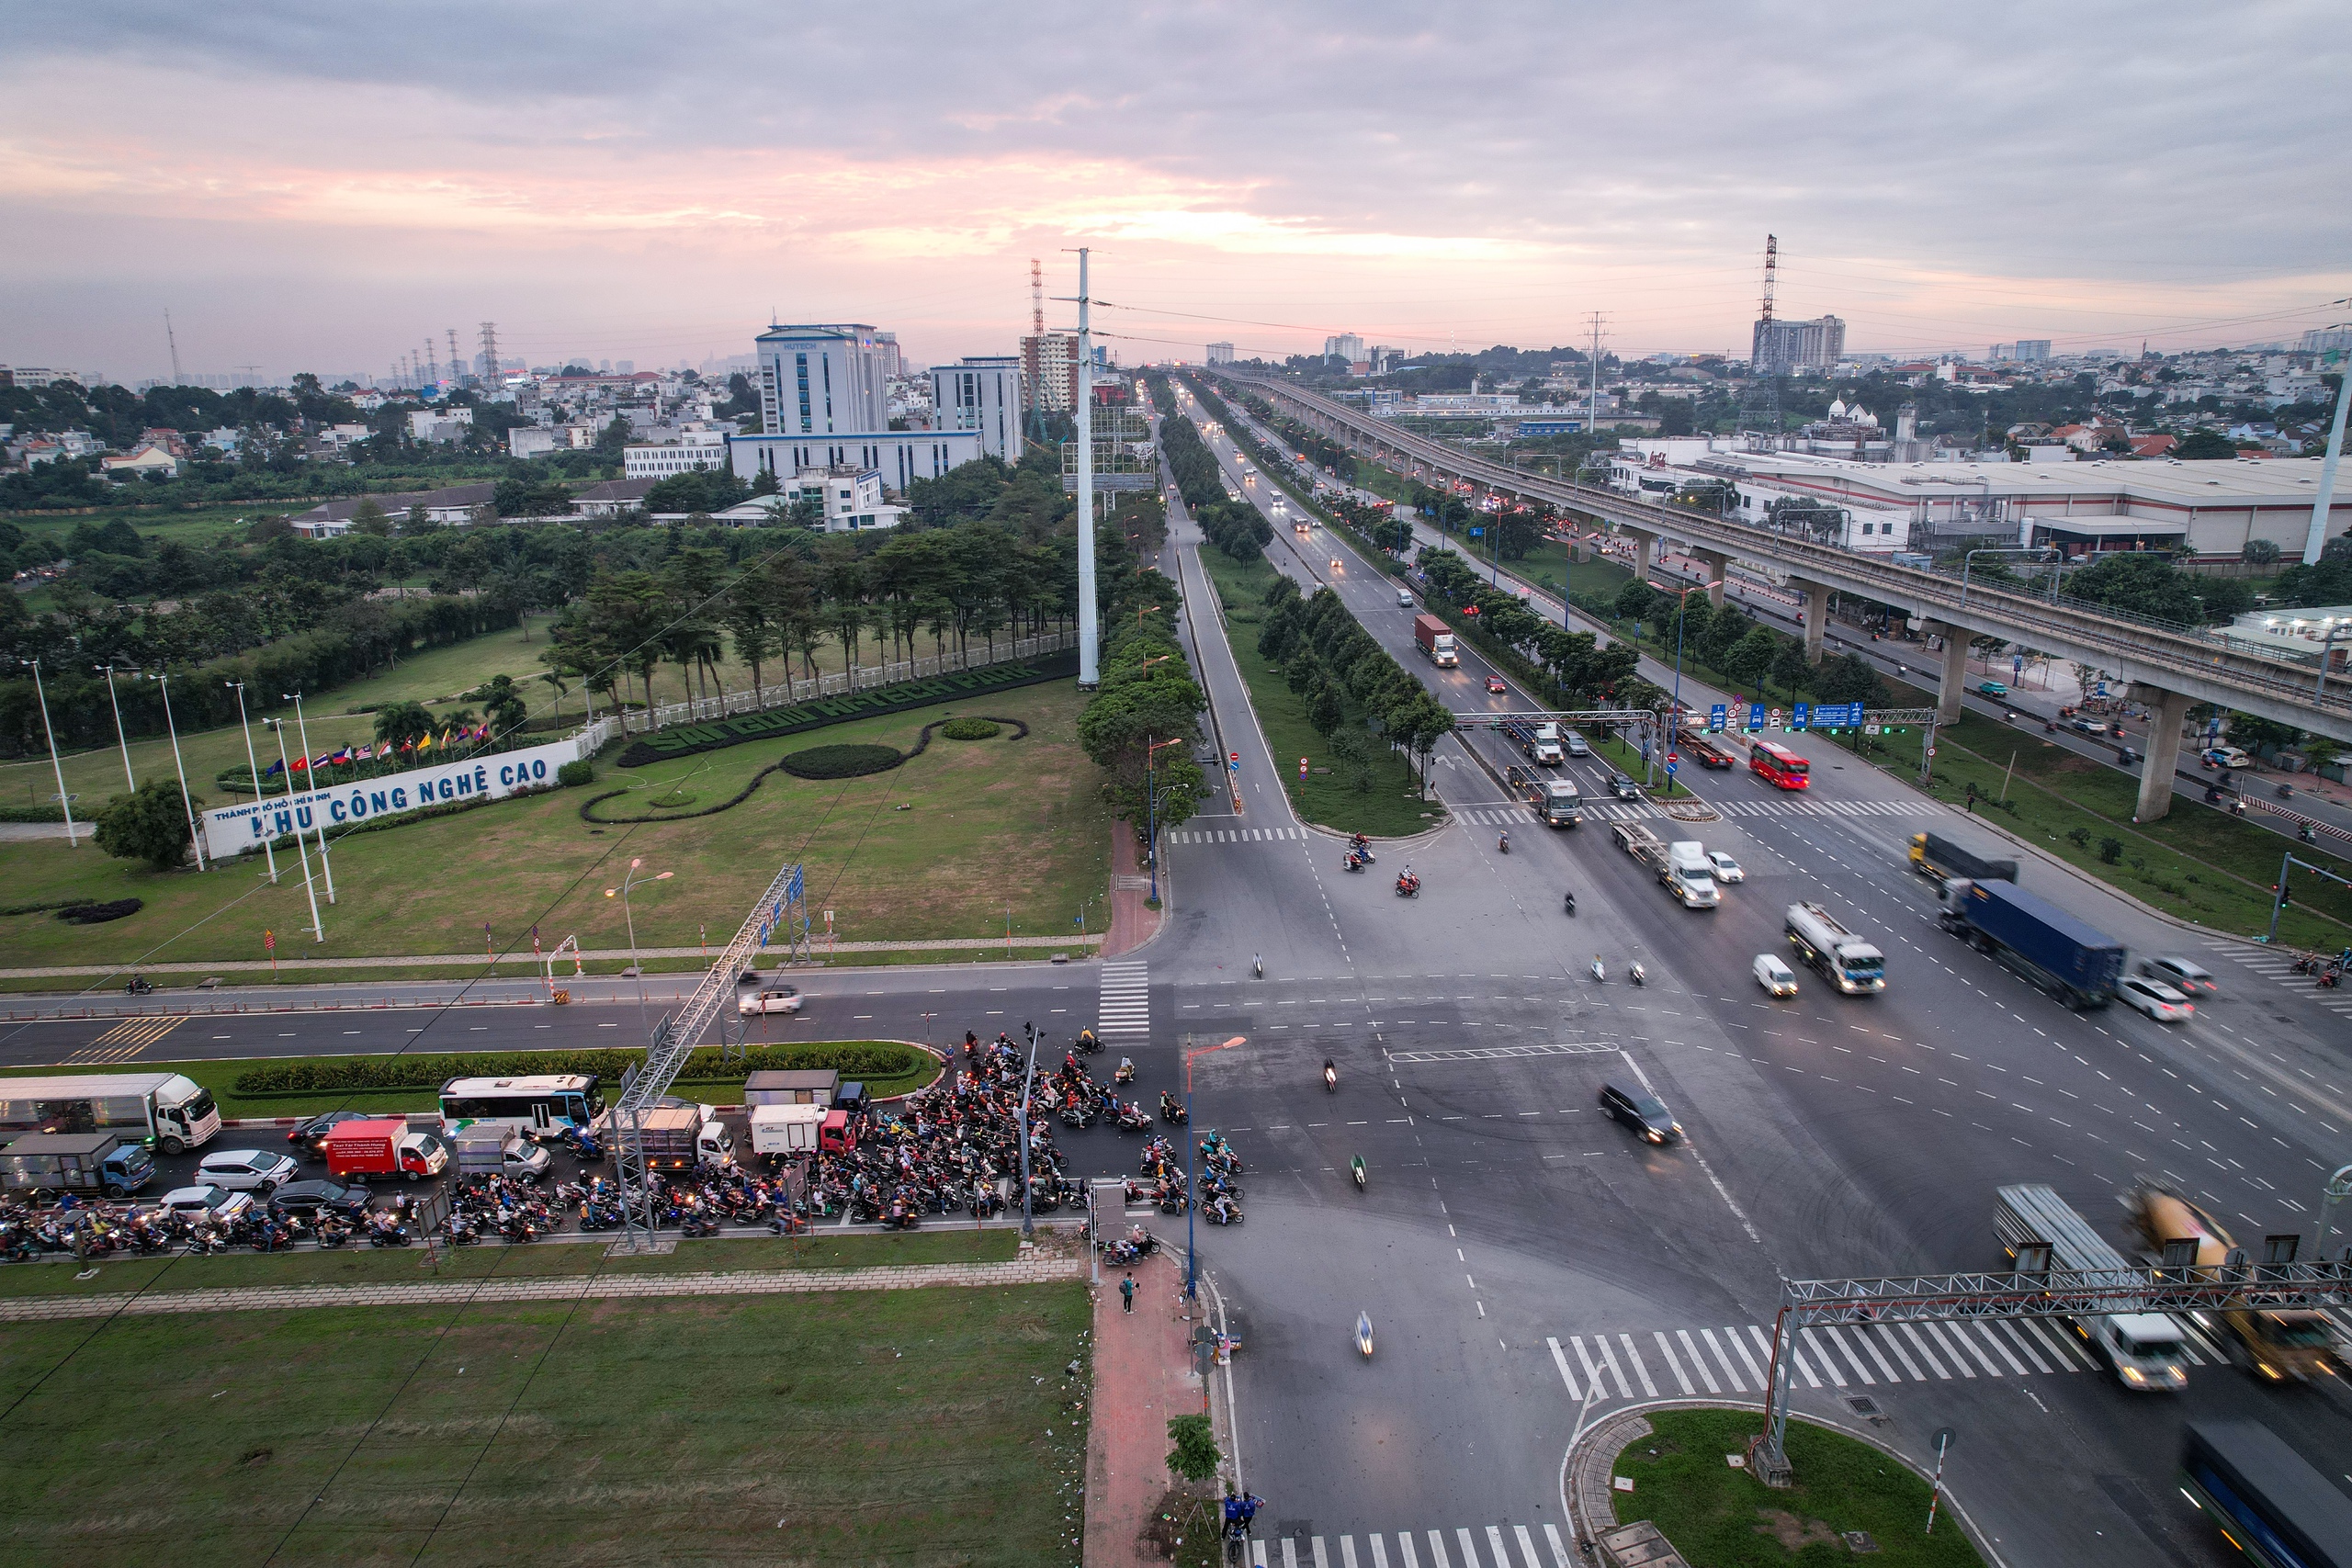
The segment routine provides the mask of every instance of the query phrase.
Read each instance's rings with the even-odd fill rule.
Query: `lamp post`
[[[1034,1217],[1031,1201],[1031,1179],[1029,1151],[1031,1134],[1030,1114],[1036,1052],[1041,1034],[1033,1023],[1025,1022],[1024,1027],[1030,1048],[1024,1077],[1018,1132],[1019,1152],[1023,1195],[1023,1213],[1022,1232],[1024,1242],[1034,1241]]]
[[[223,683],[237,693],[241,728],[248,752],[249,771],[256,794],[256,807],[258,812],[263,793],[262,780],[253,745],[243,699],[244,682],[231,682]],[[275,863],[273,837],[265,830],[263,838],[269,879],[274,886],[278,878]]]
[[[2323,643],[2314,688],[2314,705],[2318,705],[2323,698],[2327,664],[2333,644],[2338,636],[2352,630],[2352,620],[2332,621]]]
[[[37,697],[43,719],[45,736],[51,751],[59,800],[67,829],[69,847],[78,847],[70,805],[71,797],[66,790],[62,771],[62,765],[45,699],[45,690],[40,676],[39,659],[27,661],[32,670],[36,684]]]
[[[1675,744],[1680,723],[1679,684],[1682,666],[1684,621],[1681,611],[1689,594],[1694,592],[1705,592],[1721,585],[1719,581],[1687,585],[1678,594],[1675,681],[1670,711],[1666,728],[1665,744],[1670,750]],[[1668,773],[1667,793],[1671,795],[1674,786],[1674,774]]]
[[[1152,744],[1147,737],[1147,773],[1148,806],[1147,853],[1150,867],[1151,883],[1150,897],[1155,905],[1159,900],[1156,820],[1156,754],[1159,750],[1182,743],[1182,737]]]
[[[1197,1055],[1237,1047],[1246,1043],[1246,1037],[1236,1036],[1217,1045],[1188,1050],[1185,1055],[1185,1119],[1187,1155],[1186,1213],[1187,1217],[1186,1279],[1186,1298],[1189,1303],[1197,1299],[1196,1216],[1197,1203],[1194,1156],[1197,1145],[1191,1116],[1193,1094],[1192,1076],[1193,1060]]]
[[[668,871],[641,878],[636,874],[644,863],[640,857],[631,859],[628,870],[620,886],[604,890],[607,898],[618,897],[623,903],[631,954],[631,965],[628,972],[636,980],[640,1010],[640,1029],[650,1029],[647,1020],[647,1004],[641,967],[635,937],[629,895],[634,886],[645,883],[670,879],[675,874]]]
[[[288,780],[288,822],[293,828],[303,874],[303,878],[313,922],[314,942],[323,942],[323,931],[317,903],[315,888],[308,863],[308,858],[299,822],[293,814],[291,787],[292,773],[286,747],[285,727],[282,719],[265,718],[265,725],[275,729],[281,745],[281,764]]]
[[[320,809],[316,823],[322,874],[329,905],[333,906],[336,901],[323,827],[325,812]],[[311,755],[307,740],[307,728],[301,707],[301,693],[283,694],[295,705],[297,712],[297,730],[307,760]],[[315,774],[315,765],[306,761],[306,773]]]
[[[115,684],[113,665],[109,662],[93,669],[104,674],[107,682],[110,704],[118,731],[118,739],[125,771],[127,789],[134,793],[137,787],[128,750],[127,738],[119,708],[119,694]]]
[[[193,813],[193,804],[186,778],[184,763],[176,738],[175,724],[171,714],[168,693],[168,672],[162,672],[156,677],[160,690],[174,756],[175,770],[182,792],[184,807],[199,872],[206,869],[201,832]]]

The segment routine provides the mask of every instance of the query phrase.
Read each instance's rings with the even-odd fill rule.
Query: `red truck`
[[[1454,635],[1445,622],[1433,615],[1422,614],[1416,616],[1413,626],[1416,640],[1422,652],[1441,668],[1455,668],[1459,664]]]
[[[395,1176],[407,1180],[436,1177],[448,1166],[449,1153],[439,1138],[428,1132],[412,1131],[404,1118],[389,1117],[340,1123],[331,1131],[322,1145],[330,1175],[340,1179],[361,1176]]]

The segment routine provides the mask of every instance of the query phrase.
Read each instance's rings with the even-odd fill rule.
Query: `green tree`
[[[1834,704],[1861,702],[1867,706],[1884,706],[1887,688],[1876,671],[1859,655],[1850,653],[1825,660],[1817,671],[1813,671],[1815,690],[1821,700]]]
[[[1630,620],[1643,620],[1651,617],[1659,595],[1645,582],[1637,579],[1625,584],[1617,595],[1613,607],[1620,617]]]
[[[1820,673],[1805,660],[1802,644],[1792,639],[1781,645],[1770,664],[1770,673],[1772,680],[1792,693],[1804,692],[1809,688],[1816,689],[1825,698],[1829,697],[1828,689],[1821,682]]]
[[[2235,444],[2221,432],[2207,428],[2200,428],[2191,432],[2174,447],[2171,456],[2179,460],[2219,460],[2234,459],[2237,449]]]
[[[1172,1446],[1167,1460],[1169,1471],[1189,1482],[1204,1482],[1216,1474],[1221,1460],[1209,1416],[1194,1413],[1170,1418],[1167,1428]]]
[[[435,722],[430,711],[420,703],[406,701],[388,705],[379,709],[374,716],[373,732],[377,740],[397,750],[403,750],[434,730]]]
[[[1782,644],[1768,628],[1759,626],[1753,627],[1724,651],[1715,664],[1724,675],[1744,686],[1755,686],[1772,671]],[[1803,664],[1801,646],[1792,642],[1786,645],[1797,652],[1796,663]]]
[[[191,840],[187,820],[190,802],[183,795],[176,780],[152,780],[130,794],[116,795],[99,816],[96,825],[96,840],[102,851],[117,858],[145,861],[156,871],[170,871],[184,863]]]

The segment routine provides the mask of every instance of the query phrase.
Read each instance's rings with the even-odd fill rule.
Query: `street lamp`
[[[675,874],[668,871],[642,877],[636,874],[643,863],[641,857],[632,859],[628,873],[620,886],[605,889],[605,897],[618,897],[623,903],[631,954],[631,965],[628,973],[636,979],[640,1009],[640,1029],[650,1028],[647,1021],[647,1006],[641,967],[635,937],[629,895],[634,886],[645,883],[670,879]]]
[[[322,870],[330,907],[336,901],[323,827],[326,814],[322,808],[319,810],[316,825],[321,853]],[[297,730],[307,760],[311,757],[307,740],[307,728],[301,706],[301,693],[282,694],[284,699],[294,703],[297,712]],[[315,767],[306,760],[306,773],[311,774],[311,782],[315,785]]]
[[[1237,1047],[1246,1043],[1246,1036],[1235,1036],[1220,1044],[1187,1051],[1185,1057],[1185,1092],[1184,1096],[1187,1160],[1186,1213],[1187,1216],[1186,1298],[1189,1303],[1197,1299],[1196,1227],[1195,1221],[1198,1201],[1194,1156],[1197,1145],[1191,1114],[1193,1092],[1192,1075],[1193,1060],[1197,1055]]]
[[[94,671],[104,674],[107,682],[110,703],[118,731],[118,739],[125,770],[127,789],[135,793],[137,787],[128,750],[127,738],[119,708],[119,694],[115,684],[113,666],[109,663],[93,667]]]
[[[1159,901],[1156,820],[1156,754],[1159,750],[1182,743],[1182,738],[1174,738],[1165,741],[1151,744],[1147,737],[1147,775],[1148,808],[1147,850],[1151,877],[1150,898],[1156,905]]]
[[[1708,591],[1722,585],[1721,581],[1689,585],[1681,589],[1678,594],[1675,681],[1670,711],[1667,727],[1666,743],[1669,750],[1674,746],[1680,722],[1679,683],[1682,668],[1684,620],[1680,611],[1690,592]],[[1668,795],[1671,795],[1674,785],[1674,775],[1669,772],[1668,779]],[[1653,589],[1660,587],[1652,582]]]
[[[1018,1134],[1020,1167],[1023,1201],[1022,1232],[1024,1242],[1034,1241],[1034,1215],[1032,1207],[1029,1149],[1031,1134],[1030,1112],[1036,1052],[1042,1034],[1032,1022],[1023,1022],[1030,1048],[1022,1097]]]
[[[230,682],[223,684],[237,692],[241,728],[248,752],[249,771],[256,795],[256,811],[260,810],[264,793],[261,776],[254,749],[244,705],[244,682]],[[265,829],[263,838],[269,879],[274,886],[277,880],[272,836]],[[287,782],[289,792],[291,781]]]
[[[67,793],[62,771],[62,765],[45,699],[45,689],[41,681],[39,659],[24,661],[31,668],[36,683],[37,698],[43,717],[44,732],[49,743],[61,807],[67,829],[69,847],[78,847],[70,805],[71,795]]]
[[[189,793],[168,696],[168,671],[156,675],[175,760],[175,764],[183,795],[183,802],[198,870],[206,870],[202,834],[193,812],[192,797]]]
[[[265,718],[265,726],[275,729],[281,745],[281,767],[286,776],[288,822],[293,828],[313,922],[314,942],[323,942],[323,932],[318,908],[315,888],[308,863],[307,851],[292,803],[292,771],[286,746],[286,728],[282,719]]]

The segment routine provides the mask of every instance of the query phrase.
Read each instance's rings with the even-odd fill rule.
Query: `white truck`
[[[1845,995],[1872,994],[1884,990],[1884,956],[1874,945],[1842,925],[1827,909],[1815,902],[1804,901],[1790,906],[1785,912],[1785,930],[1791,944],[1804,962],[1825,976]]]
[[[181,1073],[64,1075],[0,1079],[0,1141],[21,1133],[118,1133],[133,1141],[150,1141],[163,1154],[175,1155],[204,1145],[219,1134],[222,1122],[211,1092]]]
[[[2030,1184],[1997,1188],[1994,1229],[2017,1272],[2040,1275],[2053,1269],[2069,1271],[2130,1271],[2134,1267],[2047,1185]],[[2173,1392],[2185,1387],[2186,1337],[2177,1321],[2158,1312],[2125,1312],[2068,1320],[2095,1353],[2108,1363],[2123,1387],[2139,1392]]]
[[[817,1152],[820,1129],[830,1107],[822,1104],[769,1103],[752,1106],[749,1119],[751,1150],[757,1156],[784,1157]]]
[[[1658,881],[1688,908],[1714,908],[1720,904],[1720,892],[1702,842],[1683,840],[1668,845],[1646,826],[1636,823],[1612,824],[1611,834],[1627,852],[1652,868]]]

